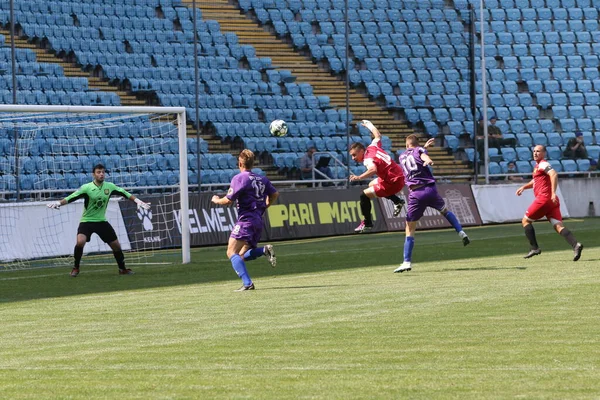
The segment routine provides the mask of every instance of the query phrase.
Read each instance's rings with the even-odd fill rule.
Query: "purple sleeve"
[[[226,196],[229,200],[234,201],[237,199],[240,193],[244,186],[241,177],[241,175],[236,175],[232,180]]]
[[[263,180],[263,181],[265,185],[265,195],[269,196],[273,194],[277,191],[270,181],[270,180],[265,177]]]

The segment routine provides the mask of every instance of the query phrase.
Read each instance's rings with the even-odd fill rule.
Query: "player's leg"
[[[272,267],[276,267],[276,258],[274,248],[272,244],[268,244],[262,247],[256,247],[252,248],[249,246],[243,248],[241,253],[239,254],[243,256],[244,261],[250,261],[260,257],[264,255],[267,257]]]
[[[470,240],[468,236],[464,231],[458,219],[455,214],[447,209],[445,205],[444,205],[440,212],[449,222],[457,232],[459,236],[462,240],[464,246],[470,245]]]
[[[417,223],[424,213],[427,207],[426,198],[423,198],[424,193],[420,190],[415,191],[410,191],[409,193],[407,205],[406,224],[405,235],[406,233],[404,248],[404,259],[402,265],[394,270],[394,272],[402,272],[411,270],[412,254],[415,241],[414,236],[416,229]]]
[[[276,259],[274,249],[272,245],[268,244],[262,247],[256,247],[259,241],[262,233],[263,226],[262,219],[256,219],[249,224],[244,224],[246,233],[244,237],[238,238],[246,240],[246,245],[241,250],[239,254],[243,259],[245,261],[250,261],[265,255],[269,261],[272,267],[276,267]]]
[[[534,227],[533,226],[533,222],[543,217],[545,213],[544,212],[544,206],[545,202],[535,199],[533,203],[529,207],[526,212],[522,220],[522,225],[524,229],[526,238],[527,238],[530,244],[530,250],[524,258],[530,258],[537,255],[541,254],[541,250],[538,245]]]
[[[78,227],[76,240],[76,244],[74,248],[74,266],[70,274],[73,277],[77,277],[80,271],[80,264],[82,257],[84,248],[86,243],[89,242],[93,233],[93,227],[92,223],[81,222]]]
[[[411,259],[412,261],[412,253],[414,246],[414,236],[416,229],[417,221],[407,221],[406,224],[405,235],[406,233],[404,248],[404,260],[401,266],[400,266],[393,271],[396,273],[401,273],[406,271],[410,271],[412,268]]]
[[[392,201],[394,204],[394,210],[393,214],[395,217],[399,215],[400,215],[402,209],[405,204],[405,200],[400,197],[396,194],[392,194],[394,195],[386,196],[385,198]]]
[[[74,248],[74,265],[72,270],[69,276],[77,277],[80,271],[80,264],[86,242],[90,240],[88,238],[84,233],[79,233],[79,228],[76,240],[76,244]]]
[[[120,276],[121,275],[132,275],[135,273],[130,269],[125,267],[125,258],[119,240],[113,240],[113,241],[108,243],[108,244],[113,252],[113,255],[117,263]]]
[[[526,236],[530,244],[530,250],[527,255],[524,256],[524,258],[530,258],[537,255],[541,254],[541,250],[538,245],[536,237],[535,230],[532,223],[534,221],[524,216],[522,220],[522,225],[524,229]]]
[[[360,196],[360,206],[363,219],[357,228],[355,228],[355,233],[363,233],[371,230],[373,226],[371,211],[372,209],[371,199],[378,197],[375,193],[374,185],[377,183],[377,178],[369,183],[369,187],[363,191]]]
[[[113,255],[116,261],[118,266],[118,270],[120,275],[131,275],[135,273],[132,270],[125,267],[125,258],[120,244],[116,233],[110,223],[106,222],[99,222],[95,224],[95,231],[104,242],[107,243],[113,252]]]
[[[243,285],[238,291],[253,290],[254,286],[252,281],[247,271],[244,260],[240,254],[242,250],[245,246],[250,247],[246,241],[234,238],[233,235],[239,225],[237,225],[228,241],[227,256],[231,262],[233,268],[237,275],[242,279]]]
[[[381,193],[384,195],[382,196],[378,193],[377,193],[379,197],[384,197],[394,203],[394,210],[393,214],[396,218],[396,216],[400,215],[401,211],[405,204],[405,200],[397,195],[403,189],[404,185],[404,180],[402,179],[390,184],[386,184],[386,193]]]
[[[562,220],[562,216],[560,212],[560,206],[558,203],[546,216],[548,220],[553,226],[556,232],[562,236],[569,244],[573,248],[574,254],[573,261],[577,261],[580,259],[583,248],[583,244],[579,243],[571,231],[563,225]]]
[[[458,234],[462,241],[464,246],[470,245],[470,240],[468,236],[464,231],[462,226],[458,219],[454,213],[447,209],[445,202],[438,192],[436,186],[429,186],[422,189],[427,193],[428,205],[433,208],[437,210],[445,217],[455,230]]]

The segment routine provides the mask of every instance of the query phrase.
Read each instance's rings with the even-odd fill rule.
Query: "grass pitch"
[[[473,242],[465,249],[454,231],[417,232],[412,272],[392,274],[402,260],[403,233],[375,234],[275,243],[279,266],[273,270],[264,258],[247,263],[257,288],[254,292],[233,293],[240,285],[221,247],[193,249],[192,264],[133,266],[135,276],[117,276],[116,265],[87,266],[85,256],[79,278],[68,277],[69,267],[0,273],[0,398],[5,399],[200,399],[229,398],[318,399],[407,398],[415,399],[598,398],[600,394],[600,252],[598,236],[600,219],[565,221],[585,247],[581,261],[574,263],[569,245],[545,223],[535,224],[543,254],[524,261],[528,245],[519,224],[467,229]]]

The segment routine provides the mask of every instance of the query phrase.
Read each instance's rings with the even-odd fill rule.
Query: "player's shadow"
[[[276,290],[305,289],[326,288],[349,286],[350,285],[337,284],[333,284],[335,285],[317,285],[295,286],[275,287],[259,288],[261,290]]]
[[[483,271],[506,270],[525,270],[528,268],[523,266],[509,267],[493,267],[489,266],[487,267],[476,267],[470,268],[466,267],[460,268],[448,268],[437,271],[435,272],[453,272],[458,271],[456,272],[465,271]]]

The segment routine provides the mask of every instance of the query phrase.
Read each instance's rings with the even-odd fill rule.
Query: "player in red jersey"
[[[364,190],[360,197],[360,205],[363,218],[360,224],[355,230],[356,233],[363,233],[372,229],[371,203],[371,199],[378,197],[384,197],[390,200],[394,203],[394,217],[400,213],[405,201],[396,195],[404,186],[404,175],[400,166],[384,150],[381,143],[381,135],[377,128],[368,120],[363,120],[362,125],[366,127],[372,134],[373,140],[369,146],[365,148],[364,144],[357,142],[353,143],[350,148],[349,153],[353,160],[357,162],[363,162],[368,171],[358,175],[350,174],[350,181],[359,181],[377,174],[377,178],[371,181],[368,188]]]
[[[583,249],[583,245],[577,241],[573,234],[563,225],[559,199],[556,194],[558,182],[558,176],[556,172],[549,163],[545,160],[546,152],[545,146],[541,145],[536,145],[533,151],[533,158],[537,163],[533,172],[533,179],[529,182],[518,189],[515,193],[519,196],[527,189],[533,188],[535,198],[532,204],[528,208],[522,221],[526,236],[530,242],[531,248],[529,252],[524,258],[529,258],[541,254],[541,250],[538,245],[536,238],[535,231],[532,222],[540,219],[545,216],[553,226],[556,232],[563,236],[568,243],[572,246],[574,253],[573,261],[579,260]]]

